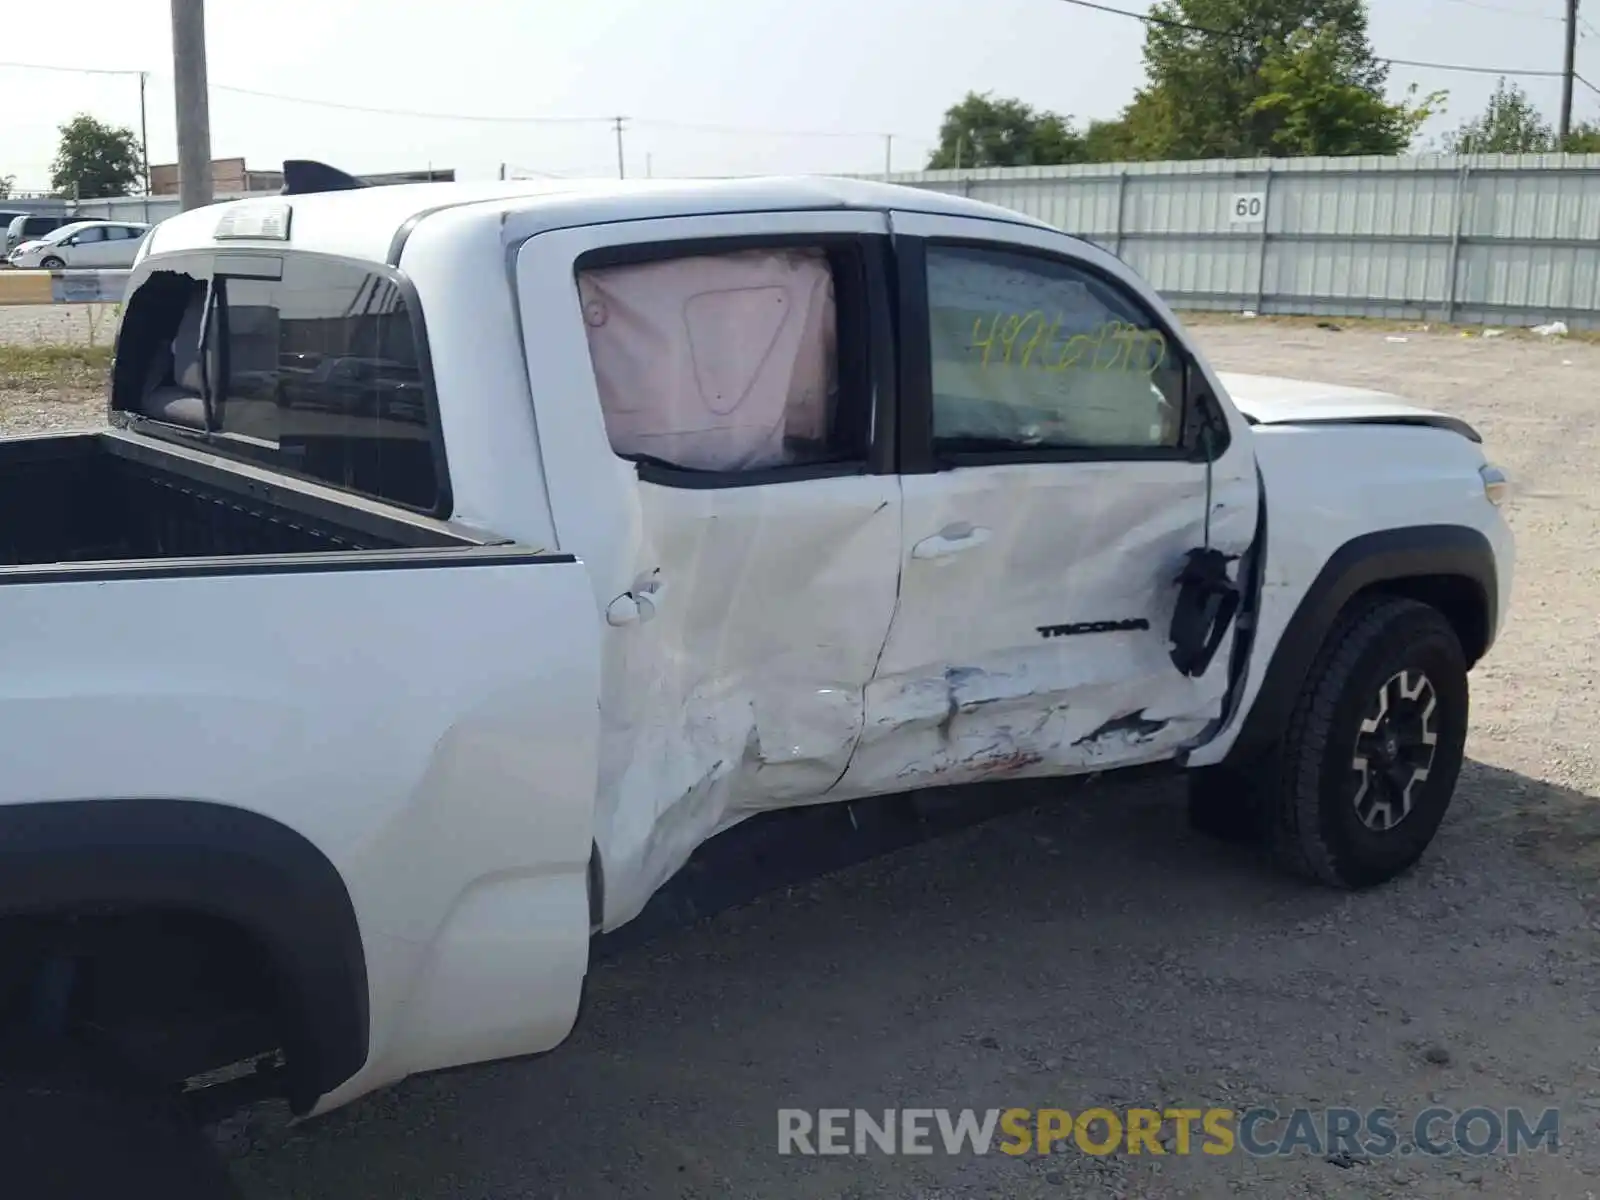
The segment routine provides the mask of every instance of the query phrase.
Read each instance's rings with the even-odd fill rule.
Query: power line
[[[457,121],[516,124],[555,123],[571,124],[612,123],[613,117],[591,117],[503,116],[430,112],[349,104],[213,83],[209,89],[284,102],[377,115],[388,115],[419,119],[437,119]],[[6,61],[0,61],[0,68],[79,74],[123,76],[160,75],[164,73],[132,70],[75,67]]]
[[[609,116],[509,116],[414,110],[354,104],[223,84],[212,83],[211,90],[293,104],[366,114],[470,123],[517,124],[615,125],[616,117]],[[760,128],[682,121],[665,118],[630,118],[632,124],[685,131],[761,137],[861,138],[881,138],[892,135],[877,131],[806,130]],[[60,72],[136,76],[147,73],[0,61],[0,67]],[[927,139],[893,133],[896,138],[921,144],[934,144]]]
[[[781,130],[726,126],[715,124],[679,121],[668,119],[640,118],[638,124],[685,131],[762,136],[785,136],[831,138],[851,138],[882,137],[887,135],[875,132]]]
[[[1058,2],[1096,11],[1127,17],[1146,24],[1237,40],[1246,40],[1251,36],[1235,30],[1220,30],[1174,19],[1159,17],[1097,3],[1092,0],[1058,0]],[[1391,65],[1405,66],[1450,72],[1528,77],[1561,77],[1564,72],[1545,70],[1526,70],[1411,60],[1374,55],[1374,61]]]
[[[1240,36],[1237,32],[1217,30],[1170,18],[1161,17],[1145,13],[1139,13],[1094,2],[1090,0],[1059,0],[1062,2],[1088,9],[1136,19],[1147,24],[1218,36],[1233,37]]]
[[[213,90],[290,103],[376,115],[400,116],[415,119],[428,119],[497,124],[611,124],[615,118],[606,116],[506,116],[436,112],[357,105],[244,88],[220,84],[211,84]]]
[[[635,123],[639,125],[693,132],[770,137],[792,137],[857,139],[893,137],[898,140],[928,145],[937,144],[934,140],[902,134],[877,131],[808,130],[762,128],[681,121],[664,118],[636,118]]]
[[[608,125],[614,128],[617,118],[610,116],[503,116],[420,111],[350,104],[217,84],[213,84],[213,90],[318,107],[371,114],[458,121],[521,124],[559,124]],[[891,135],[874,131],[829,131],[759,128],[675,120],[668,118],[625,118],[630,125],[675,129],[681,131],[768,137],[857,138],[880,138]],[[927,144],[933,144],[927,139],[894,134],[896,138]]]
[[[1524,70],[1439,63],[1375,56],[1377,61],[1387,64],[1445,71],[1503,76],[1534,77],[1546,77],[1561,78],[1564,73],[1559,70]]]
[[[1522,9],[1505,7],[1500,5],[1485,3],[1480,0],[1448,0],[1448,2],[1455,3],[1485,11],[1536,19],[1558,22],[1564,21],[1563,17],[1546,13],[1537,13]]]
[[[354,104],[221,84],[210,84],[212,90],[280,102],[373,115],[486,124],[515,125],[616,125],[615,116],[507,116],[429,111]],[[635,125],[740,136],[797,137],[848,139],[895,137],[921,144],[932,144],[928,139],[870,131],[768,129],[683,121],[664,118],[636,118]],[[1457,73],[1538,78],[1561,78],[1565,72],[1555,70],[1517,69],[1374,56],[1375,61],[1390,65]],[[1141,23],[1217,37],[1240,38],[1248,36],[1235,31],[1214,29],[1184,21],[1131,11],[1089,0],[1057,0],[1073,6],[1136,20]],[[7,61],[0,61],[0,68],[125,77],[134,77],[150,73],[123,69],[75,67]],[[1476,0],[1452,0],[1472,7],[1493,8]],[[1523,12],[1516,14],[1557,20],[1561,18]],[[1516,10],[1494,8],[1509,13]]]
[[[5,68],[51,72],[129,77],[144,74],[136,70],[75,67],[42,64],[0,61],[0,68]]]

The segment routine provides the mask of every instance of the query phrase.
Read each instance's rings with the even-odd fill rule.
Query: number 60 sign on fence
[[[1265,220],[1266,202],[1266,193],[1262,192],[1234,193],[1229,204],[1229,221],[1234,224],[1259,224]]]

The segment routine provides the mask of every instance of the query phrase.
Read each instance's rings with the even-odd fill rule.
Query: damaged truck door
[[[562,448],[544,462],[559,543],[585,561],[606,619],[596,835],[605,866],[603,929],[625,922],[714,833],[755,812],[828,797],[844,773],[862,731],[865,690],[889,630],[898,579],[900,501],[887,408],[894,386],[888,286],[888,220],[882,212],[843,211],[728,214],[596,224],[536,234],[518,252],[517,286],[540,442]]]
[[[1169,641],[1186,555],[1209,549],[1208,563],[1237,559],[1255,535],[1259,493],[1251,439],[1185,346],[1170,312],[1116,259],[1087,243],[1042,230],[970,218],[895,212],[893,226],[901,307],[900,462],[904,503],[901,594],[887,645],[868,693],[866,728],[843,790],[855,792],[1120,766],[1170,757],[1222,714],[1232,633],[1225,619],[1177,622],[1179,630],[1202,625],[1200,654],[1210,659],[1179,670]]]

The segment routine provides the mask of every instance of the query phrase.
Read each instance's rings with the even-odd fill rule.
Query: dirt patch
[[[111,356],[106,348],[68,345],[0,345],[0,429],[7,435],[49,433],[101,426],[106,422],[105,378]]]

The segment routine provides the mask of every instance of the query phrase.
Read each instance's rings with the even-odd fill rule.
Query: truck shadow
[[[1061,784],[1009,784],[899,800],[875,816],[858,813],[855,828],[898,852],[855,864],[820,814],[711,846],[629,934],[600,947],[583,1016],[569,1041],[546,1057],[421,1076],[298,1128],[265,1108],[235,1119],[221,1132],[246,1195],[311,1197],[863,1195],[908,1193],[910,1160],[785,1158],[776,1153],[777,1108],[1059,1105],[1228,1102],[1242,1091],[1329,1096],[1363,1068],[1391,1088],[1415,1067],[1343,1065],[1331,1084],[1310,1029],[1355,1046],[1372,1037],[1372,1013],[1416,1029],[1385,1029],[1383,1045],[1422,1035],[1465,965],[1459,951],[1490,938],[1494,965],[1523,978],[1559,959],[1580,973],[1582,954],[1562,941],[1584,921],[1550,908],[1551,879],[1600,876],[1600,799],[1472,761],[1438,842],[1419,866],[1387,887],[1357,896],[1309,887],[1278,875],[1249,852],[1195,836],[1185,824],[1179,779],[1090,787],[1061,803]],[[1010,1190],[1042,1180],[1043,1166],[985,1160],[918,1160],[919,1191],[963,1169]],[[1290,1078],[1256,1058],[1264,1038],[1287,1052]],[[764,880],[778,889],[745,903]],[[1355,1016],[1328,1015],[1348,998]],[[972,812],[1002,814],[970,826]]]

